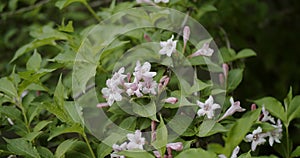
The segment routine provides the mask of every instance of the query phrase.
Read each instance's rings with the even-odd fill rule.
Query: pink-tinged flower
[[[256,104],[252,104],[251,107],[251,111],[253,111],[257,109]]]
[[[162,48],[159,52],[159,54],[165,55],[163,54],[165,54],[170,57],[171,57],[172,53],[176,51],[177,40],[173,41],[174,35],[172,35],[172,37],[166,41],[162,41],[161,40],[160,45]]]
[[[115,72],[111,79],[113,82],[114,80],[114,84],[120,85],[124,83],[124,79],[128,76],[123,74],[125,70],[125,68],[123,67],[119,69],[118,72]]]
[[[119,86],[113,83],[115,82],[110,79],[109,78],[106,82],[107,88],[106,87],[101,90],[102,93],[104,98],[106,98],[107,102],[109,105],[110,107],[114,102],[115,101],[121,101],[122,99],[121,93],[124,91],[118,87]]]
[[[142,97],[143,95],[140,91],[142,85],[141,85],[136,82],[132,82],[134,83],[126,83],[124,84],[126,88],[126,94],[127,92],[128,96],[131,96],[135,94],[137,97]]]
[[[142,66],[139,60],[138,62],[137,60],[135,70],[136,71],[132,74],[135,76],[136,80],[136,82],[140,81],[142,79],[146,80],[150,78],[153,78],[156,74],[156,72],[151,72],[150,73],[151,65],[149,62],[145,62]]]
[[[151,94],[156,95],[157,82],[155,81],[151,78],[150,78],[146,80],[143,81],[145,82],[140,82],[139,84],[141,87],[143,93],[146,94]]]
[[[236,112],[242,112],[246,110],[247,109],[241,108],[240,103],[239,101],[234,102],[233,98],[231,96],[230,101],[231,105],[230,107],[225,113],[218,121],[222,120],[227,117],[232,115]]]
[[[170,1],[168,0],[154,0],[155,3],[161,3],[159,2],[167,3]]]
[[[248,142],[252,142],[251,146],[251,150],[254,151],[255,151],[255,150],[258,144],[259,145],[264,144],[266,141],[265,137],[268,136],[264,133],[262,133],[262,129],[263,128],[259,127],[257,129],[252,132],[252,134],[248,134],[246,137],[246,141]]]
[[[166,99],[164,99],[165,104],[166,103],[174,104],[178,102],[178,99],[174,97],[170,97]]]
[[[274,118],[273,117],[269,115],[269,113],[265,108],[263,105],[262,110],[262,114],[263,112],[262,116],[263,115],[261,119],[260,120],[260,121],[265,122],[269,121],[273,123],[274,125],[275,123]]]
[[[110,106],[109,105],[109,104],[105,102],[103,103],[99,103],[95,106],[97,106],[97,108],[102,108]]]
[[[186,47],[186,44],[190,37],[190,27],[189,26],[185,26],[183,30],[183,34],[184,48]]]
[[[137,149],[142,149],[143,151],[143,146],[145,143],[145,138],[142,137],[142,134],[140,130],[136,130],[134,134],[127,134],[127,137],[130,142],[127,144],[127,148],[128,150]]]
[[[269,136],[269,143],[271,147],[274,143],[274,141],[277,143],[281,143],[280,140],[282,136],[282,125],[280,120],[278,118],[277,123],[276,125],[272,125],[275,129],[267,133],[267,136]]]
[[[214,52],[214,50],[210,48],[209,47],[209,43],[204,43],[202,47],[203,48],[201,48],[194,53],[189,56],[190,57],[202,56],[206,56],[208,57],[212,56],[212,55]]]
[[[116,154],[121,151],[126,150],[127,146],[127,142],[124,142],[124,143],[120,145],[115,144],[114,143],[112,147],[114,151],[111,155],[110,153],[111,157],[112,158],[125,158],[125,156],[120,155]]]
[[[226,63],[222,64],[222,67],[225,79],[227,79],[229,70],[229,68],[228,64],[224,64]]]
[[[182,142],[177,142],[175,143],[169,143],[165,146],[168,148],[172,148],[170,149],[177,151],[181,151],[183,149],[183,145]]]
[[[224,85],[225,81],[224,76],[221,72],[219,75],[219,81],[221,85]]]
[[[207,115],[208,120],[209,119],[212,119],[214,116],[214,110],[219,109],[220,107],[220,105],[215,103],[214,104],[214,100],[212,96],[208,96],[210,97],[204,102],[206,103],[203,103],[199,101],[197,101],[197,104],[200,108],[197,113],[199,115],[197,116],[202,116]]]
[[[154,153],[152,154],[154,154],[156,158],[161,158],[161,154],[156,150],[152,152]]]
[[[151,125],[151,138],[152,142],[156,140],[156,122],[152,120]]]

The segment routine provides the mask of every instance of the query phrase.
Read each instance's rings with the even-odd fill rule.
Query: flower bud
[[[227,64],[223,63],[225,64],[222,64],[223,71],[225,79],[227,79],[228,75],[229,68]]]
[[[166,103],[174,104],[177,103],[178,99],[174,97],[170,97],[166,99],[163,101]]]
[[[251,111],[253,111],[257,109],[256,104],[252,104],[251,107]]]
[[[144,38],[147,42],[151,42],[151,38],[146,34],[144,34]]]
[[[186,47],[186,44],[190,37],[190,30],[189,26],[185,26],[183,30],[183,34],[184,48]]]
[[[181,151],[183,149],[183,145],[182,142],[177,142],[175,143],[168,143],[166,146],[166,147],[176,151]]]
[[[110,105],[108,103],[104,102],[103,103],[99,103],[97,104],[97,108],[101,108],[108,107]]]

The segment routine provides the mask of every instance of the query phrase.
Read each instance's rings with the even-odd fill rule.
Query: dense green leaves
[[[202,157],[213,158],[217,157],[217,155],[213,153],[206,151],[200,148],[196,148],[198,149],[189,149],[185,150],[176,156],[175,158],[187,158],[192,157],[190,158],[194,157],[197,158],[195,157],[200,157],[200,156]]]
[[[7,146],[8,150],[18,155],[33,158],[40,158],[39,154],[36,148],[29,142],[22,138],[18,138],[16,139],[6,139],[4,140],[8,143]]]

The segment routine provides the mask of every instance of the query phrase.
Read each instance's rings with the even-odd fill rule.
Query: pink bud
[[[157,122],[153,121],[151,123],[151,137],[152,141],[155,141],[156,139],[156,130],[155,132],[156,128],[156,123]]]
[[[257,109],[256,104],[252,104],[251,107],[251,111],[253,111]]]
[[[144,38],[147,42],[151,42],[151,38],[146,34],[144,34]]]
[[[219,75],[219,81],[221,85],[224,85],[225,82],[224,77],[224,76],[221,72]]]
[[[109,104],[105,102],[103,103],[99,103],[97,104],[97,108],[99,108],[108,107],[109,105]]]
[[[172,149],[171,148],[167,146],[167,151],[168,155],[167,158],[172,158]]]
[[[156,158],[161,158],[161,156],[159,152],[157,151],[153,151],[154,154]]]
[[[184,46],[185,49],[186,45],[186,44],[189,39],[190,35],[190,30],[189,26],[185,26],[183,30],[183,34]]]
[[[222,64],[223,71],[225,79],[227,79],[228,75],[229,68],[227,64],[223,63],[225,64]]]
[[[181,151],[183,149],[183,145],[182,142],[177,142],[175,143],[168,143],[166,146],[166,147],[176,151]]]
[[[174,97],[170,97],[166,99],[163,101],[167,103],[173,104],[177,103],[178,99]]]
[[[129,73],[127,73],[127,81],[130,82],[131,78],[131,74]]]
[[[158,86],[158,91],[160,91],[166,87],[169,82],[170,78],[169,77],[165,75],[166,76],[163,76],[160,80],[160,82]]]

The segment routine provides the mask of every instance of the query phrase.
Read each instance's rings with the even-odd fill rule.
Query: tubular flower
[[[161,3],[159,2],[167,3],[170,1],[168,0],[154,0],[155,3]]]
[[[236,112],[242,112],[246,110],[247,109],[241,108],[240,103],[239,101],[234,102],[233,98],[231,96],[230,101],[231,105],[230,107],[225,113],[219,120],[219,121],[222,120],[227,117],[232,115]]]
[[[218,109],[219,107],[220,109],[220,105],[215,103],[214,102],[213,98],[212,96],[208,96],[210,97],[204,102],[206,103],[203,103],[199,101],[197,101],[197,104],[200,108],[197,113],[199,115],[197,116],[202,116],[207,115],[208,120],[209,119],[212,119],[214,116],[214,110]]]
[[[162,41],[161,40],[160,45],[162,48],[159,52],[159,54],[166,55],[170,57],[171,57],[172,53],[176,51],[177,40],[173,41],[174,35],[172,35],[172,37],[166,41]]]
[[[265,122],[269,121],[273,123],[274,125],[275,123],[274,118],[271,116],[269,116],[269,112],[266,110],[264,106],[262,108],[263,117],[260,119],[260,121]]]
[[[194,57],[198,56],[202,55],[200,56],[205,56],[209,57],[212,56],[213,52],[214,54],[214,50],[210,48],[209,47],[209,43],[203,43],[205,44],[201,47],[203,48],[201,48],[194,53],[189,56],[190,57]]]
[[[280,140],[282,136],[282,125],[280,120],[278,118],[277,123],[276,125],[273,125],[271,126],[275,127],[275,129],[267,133],[267,134],[269,137],[269,142],[270,146],[273,146],[274,141],[277,143],[281,143]]]
[[[143,146],[145,143],[145,138],[142,137],[142,134],[140,130],[136,130],[134,134],[127,134],[127,137],[130,142],[128,143],[127,148],[128,150],[135,149],[142,149],[143,151]]]
[[[114,143],[112,147],[114,151],[111,155],[110,153],[111,157],[112,158],[125,158],[125,156],[120,155],[116,154],[121,151],[126,150],[127,146],[127,142],[124,142],[124,143],[120,145],[115,144]]]
[[[259,145],[264,144],[266,141],[265,137],[268,136],[264,133],[262,133],[262,129],[263,128],[259,127],[257,129],[252,132],[252,134],[248,134],[246,137],[246,141],[248,142],[252,142],[251,146],[251,150],[254,151],[255,151],[255,150],[258,144]]]

